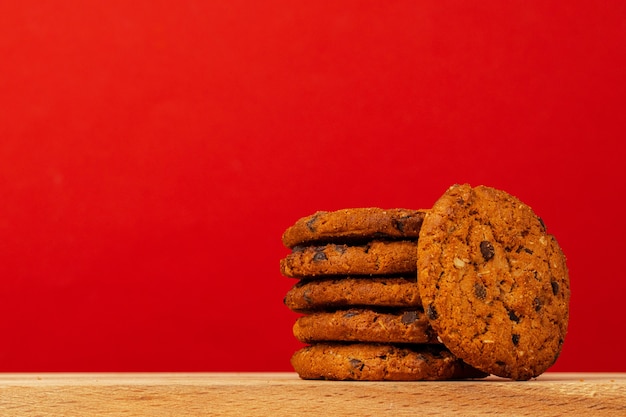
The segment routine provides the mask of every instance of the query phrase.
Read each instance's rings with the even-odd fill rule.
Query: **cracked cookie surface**
[[[428,346],[397,346],[385,344],[370,344],[366,343],[348,344],[321,343],[302,348],[293,355],[291,361],[295,371],[304,379],[380,381],[386,380],[395,381],[441,380],[468,378],[484,378],[485,374],[464,363],[442,347]]]
[[[323,242],[348,243],[374,239],[383,240],[406,240],[417,239],[422,222],[425,214],[425,210],[393,209],[372,208],[352,208],[333,211],[319,211],[312,215],[300,219],[285,231],[282,237],[284,245],[290,248],[300,245]]]
[[[454,185],[437,201],[424,220],[418,244],[418,285],[423,306],[432,326],[444,344],[457,356],[480,370],[500,376],[520,380],[525,380],[540,375],[555,362],[562,348],[568,325],[570,289],[566,260],[555,238],[547,232],[544,224],[533,212],[531,208],[506,192],[483,186],[473,188],[467,185]]]
[[[394,343],[411,343],[416,344],[439,343],[423,311],[416,310],[393,312],[380,312],[367,309],[350,309],[331,312],[317,312],[299,318],[293,326],[293,334],[300,341],[306,343],[325,341],[348,341]]]
[[[363,245],[354,246],[343,244],[331,244],[320,246],[294,247],[291,253],[280,261],[280,268],[283,276],[298,278],[308,278],[321,276],[344,275],[375,275],[408,274],[416,272],[417,252],[417,241],[373,241]]]

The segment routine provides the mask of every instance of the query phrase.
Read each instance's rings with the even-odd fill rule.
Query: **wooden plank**
[[[558,415],[615,416],[626,415],[626,373],[547,373],[533,381],[517,382],[491,377],[484,380],[433,382],[358,382],[302,381],[293,373],[159,373],[101,374],[88,373],[84,374],[0,374],[0,416],[207,416],[309,416],[313,414],[333,416],[379,416],[383,415],[406,416],[426,415],[433,416],[473,416],[488,415],[529,416]]]

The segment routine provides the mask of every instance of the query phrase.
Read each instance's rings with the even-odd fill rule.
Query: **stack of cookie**
[[[285,304],[292,310],[303,314],[296,322],[293,329],[295,337],[308,345],[294,354],[291,365],[303,379],[364,380],[436,380],[486,376],[450,353],[438,340],[422,307],[416,280],[418,236],[427,211],[399,209],[359,208],[317,213],[299,220],[283,234],[283,243],[293,251],[281,261],[281,274],[299,280],[285,297]]]
[[[491,374],[516,380],[526,380],[538,376],[555,363],[561,351],[568,328],[570,288],[566,259],[554,236],[547,232],[545,224],[528,206],[506,192],[483,186],[473,188],[466,184],[452,186],[427,210],[361,208],[317,213],[299,220],[283,234],[283,243],[293,251],[281,261],[281,274],[299,280],[285,297],[285,304],[292,310],[303,314],[294,325],[294,336],[308,345],[293,355],[292,366],[303,379],[366,380],[434,380],[484,377]]]

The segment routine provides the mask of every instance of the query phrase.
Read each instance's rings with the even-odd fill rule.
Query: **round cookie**
[[[418,244],[418,285],[424,308],[432,326],[442,341],[452,353],[477,369],[503,377],[519,380],[526,380],[541,374],[555,362],[561,350],[568,327],[570,291],[568,271],[565,257],[554,237],[547,233],[544,224],[527,205],[505,192],[482,186],[472,188],[468,185],[454,185],[435,204],[424,220]]]
[[[364,245],[352,246],[341,244],[330,244],[323,246],[294,247],[291,254],[280,260],[281,272],[284,276],[302,278],[321,276],[344,275],[384,275],[412,273],[416,273],[417,251],[417,241],[373,241]]]
[[[330,212],[326,211],[319,211],[312,215],[300,219],[285,231],[282,238],[284,245],[290,248],[299,245],[323,242],[346,243],[375,239],[384,240],[396,240],[417,239],[425,213],[423,210],[366,208],[349,208]]]
[[[285,305],[293,311],[304,313],[324,309],[335,309],[348,306],[367,306],[413,308],[421,307],[421,303],[415,277],[410,279],[398,277],[377,277],[357,278],[348,277],[344,278],[309,280],[300,281],[289,290],[284,299]]]
[[[415,344],[438,343],[436,334],[432,330],[423,311],[414,310],[392,313],[384,313],[366,309],[351,309],[332,312],[318,312],[300,317],[293,326],[293,334],[300,341],[306,343],[325,341],[348,341],[394,343],[411,343]]]
[[[407,381],[430,380],[445,380],[467,378],[482,378],[487,375],[467,365],[443,348],[431,346],[399,347],[391,345],[359,343],[361,344],[318,344],[302,348],[293,355],[291,359],[292,366],[302,379],[349,380],[372,381]]]

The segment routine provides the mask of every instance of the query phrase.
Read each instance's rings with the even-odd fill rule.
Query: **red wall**
[[[285,227],[315,211],[364,206],[427,208],[453,183],[487,184],[510,192],[535,208],[568,255],[572,292],[570,331],[555,371],[626,371],[621,305],[626,286],[624,275],[624,215],[626,75],[626,3],[622,1],[531,2],[424,2],[138,1],[25,1],[0,4],[0,371],[223,371],[290,370],[289,357],[299,346],[290,333],[295,316],[282,305],[283,295],[295,281],[279,275],[279,259],[288,253],[279,240]]]

